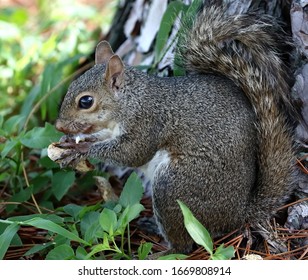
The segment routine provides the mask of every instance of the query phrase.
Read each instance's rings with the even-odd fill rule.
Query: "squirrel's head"
[[[61,106],[59,116],[56,122],[56,128],[66,134],[76,134],[81,133],[90,134],[115,125],[113,112],[117,111],[117,106],[120,93],[124,85],[124,65],[120,57],[113,52],[108,42],[102,41],[97,46],[95,56],[95,66],[82,75],[71,84]]]

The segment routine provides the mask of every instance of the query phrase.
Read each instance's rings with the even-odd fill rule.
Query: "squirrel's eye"
[[[79,108],[83,109],[87,109],[91,108],[92,104],[93,106],[94,98],[91,96],[86,95],[82,97],[79,100],[78,104]]]

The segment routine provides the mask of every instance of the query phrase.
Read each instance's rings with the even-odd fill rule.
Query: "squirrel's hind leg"
[[[153,207],[154,215],[160,232],[165,239],[169,244],[170,249],[163,253],[163,255],[177,253],[187,254],[191,252],[194,244],[192,239],[189,235],[184,225],[184,219],[179,204],[177,203],[177,199],[182,200],[185,196],[182,186],[183,182],[182,178],[179,178],[176,170],[169,166],[168,168],[162,168],[161,170],[157,170],[152,187],[153,194],[152,192]]]

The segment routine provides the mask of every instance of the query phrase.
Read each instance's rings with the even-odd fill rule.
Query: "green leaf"
[[[9,152],[13,150],[16,146],[20,146],[20,143],[18,139],[13,139],[6,141],[1,152],[1,157],[4,158],[8,155]]]
[[[133,172],[128,179],[123,189],[119,199],[119,202],[123,207],[127,207],[129,205],[133,205],[140,202],[141,199],[143,195],[144,189],[141,181],[137,174]]]
[[[123,208],[121,204],[116,204],[113,209],[114,212],[118,214],[120,213]]]
[[[95,254],[96,254],[102,251],[109,250],[110,248],[109,244],[103,243],[104,244],[100,244],[93,246],[91,251],[87,254],[86,259],[88,259]]]
[[[89,241],[89,240],[93,239],[94,236],[93,235],[94,233],[92,231],[98,228],[100,228],[99,219],[100,213],[96,212],[97,211],[93,211],[91,212],[87,212],[82,218],[80,222],[80,230],[85,240]]]
[[[16,223],[11,223],[0,236],[0,259],[2,260],[4,257],[10,245],[13,238],[17,232],[20,226]]]
[[[232,246],[224,247],[224,246],[222,243],[215,251],[211,258],[213,260],[230,260],[233,256],[234,258],[235,251],[233,247]]]
[[[84,219],[82,218],[88,213],[94,213],[94,211],[95,211],[101,208],[101,207],[100,203],[96,203],[98,204],[86,206],[82,207],[82,208],[79,214],[80,219]]]
[[[31,185],[33,186],[33,193],[35,194],[44,191],[48,188],[48,190],[50,190],[49,186],[51,175],[52,177],[52,173],[49,169],[45,172],[40,174],[36,174],[31,181]],[[45,200],[44,198],[43,200]]]
[[[10,244],[10,246],[23,246],[22,240],[20,238],[18,234],[15,234],[15,235],[11,241]],[[0,236],[10,224],[0,223]]]
[[[168,6],[163,16],[161,21],[159,30],[158,31],[154,48],[155,61],[154,63],[155,65],[162,59],[163,51],[169,38],[170,33],[175,20],[178,15],[183,9],[185,7],[184,3],[183,3],[179,1],[172,1]]]
[[[36,253],[46,249],[52,246],[54,246],[54,242],[47,242],[49,243],[38,244],[34,246],[24,254],[24,256],[28,256]]]
[[[110,234],[111,235],[113,235],[113,231],[114,233],[116,230],[117,221],[117,217],[115,212],[107,208],[104,208],[100,215],[99,220],[99,222],[104,231]]]
[[[148,242],[144,242],[146,243],[141,243],[139,247],[138,248],[138,259],[141,260],[145,260],[148,255],[150,252],[152,248],[153,244]]]
[[[187,258],[189,256],[182,254],[170,254],[168,255],[159,257],[158,260],[183,260]]]
[[[29,214],[31,215],[19,216],[14,216],[7,219],[7,221],[19,222],[23,222],[36,218],[48,220],[58,224],[63,224],[63,218],[57,215],[53,214]],[[1,219],[0,221],[1,223]]]
[[[203,0],[194,0],[188,8],[186,12],[184,13],[183,20],[185,22],[186,28],[188,28],[192,27],[193,23],[193,22],[196,18],[196,16],[201,7],[203,3]]]
[[[78,247],[76,250],[76,258],[79,260],[85,260],[87,255],[87,252],[83,247],[79,246]]]
[[[127,206],[121,214],[118,220],[118,224],[117,228],[118,228],[120,232],[118,233],[122,234],[126,227],[129,223],[140,215],[140,212],[144,210],[144,206],[139,203],[135,203],[137,204],[131,206]]]
[[[87,242],[80,238],[78,236],[62,227],[55,223],[51,221],[42,218],[36,217],[38,218],[35,218],[21,222],[18,224],[24,225],[28,225],[47,230],[65,237],[70,240],[76,241],[86,245],[90,245]]]
[[[57,234],[59,235],[54,236],[52,240],[54,245],[54,247],[58,246],[63,244],[70,245],[70,240],[62,235]]]
[[[46,64],[43,74],[42,73],[41,91],[40,95],[41,95],[49,91],[52,86],[53,74],[54,73],[58,73],[55,68],[55,64],[51,64],[50,62],[50,64]],[[40,107],[41,113],[41,117],[43,120],[46,119],[47,109],[47,103],[45,102],[43,102]]]
[[[128,207],[128,210],[126,214],[126,218],[128,223],[137,218],[144,209],[144,206],[142,204],[138,203],[137,203],[133,205]]]
[[[41,49],[42,53],[42,55],[46,56],[55,51],[55,50],[57,46],[57,35],[55,34],[51,34],[48,39],[44,42]]]
[[[33,192],[33,187],[31,186],[24,189],[22,189],[17,193],[10,197],[9,201],[14,202],[14,203],[19,202],[21,203],[29,200]],[[13,211],[16,208],[17,204],[9,204],[6,206],[6,210],[9,212]]]
[[[0,115],[0,128],[2,128],[4,120],[4,116],[2,115]]]
[[[14,24],[20,26],[24,25],[27,21],[28,19],[28,13],[26,9],[19,7],[9,7],[1,10],[0,16],[0,20],[3,21],[9,22]]]
[[[185,204],[178,200],[177,201],[181,208],[184,218],[184,223],[187,230],[189,234],[196,243],[204,247],[208,253],[209,252],[212,256],[213,252],[213,242],[209,233],[203,225],[194,217],[192,213],[189,209]]]
[[[32,88],[26,97],[21,107],[20,111],[20,115],[24,117],[25,120],[30,113],[33,108],[35,100],[37,98],[41,91],[41,86],[42,85],[38,84],[33,87]],[[24,123],[23,121],[22,126]]]
[[[18,115],[14,115],[5,121],[3,126],[3,130],[7,132],[8,135],[12,135],[13,133],[18,131],[18,128],[21,122],[22,124],[25,119],[25,116]]]
[[[98,218],[94,224],[94,222],[88,227],[87,227],[83,236],[83,239],[92,245],[93,243],[97,243],[97,238],[102,236],[103,232],[103,231],[100,225],[97,221],[98,221]]]
[[[59,140],[59,138],[64,134],[56,130],[54,126],[48,123],[45,123],[45,127],[36,127],[26,133],[20,140],[23,145],[30,148],[41,149],[48,147],[48,145]]]
[[[108,234],[105,232],[103,234],[103,246],[105,249],[106,250],[110,249],[109,238]]]
[[[24,202],[28,200],[31,196],[32,192],[32,187],[28,187],[24,189],[19,190],[21,191],[17,193],[12,196],[9,201],[20,202]]]
[[[63,211],[71,216],[76,220],[78,220],[79,213],[80,213],[83,208],[82,206],[73,204],[68,204],[63,207]]]
[[[96,212],[87,212],[83,217],[80,222],[80,230],[84,240],[85,240],[91,244],[96,241],[97,237],[100,236],[99,233],[102,232],[101,226],[100,225],[98,221],[99,221],[99,217],[100,213]]]
[[[61,170],[54,174],[54,175],[52,178],[52,189],[53,193],[58,200],[60,201],[67,192],[69,189],[73,184],[75,180],[75,172],[73,171],[69,171]]]
[[[65,260],[74,259],[75,256],[74,251],[70,246],[66,244],[63,244],[56,247],[47,254],[46,259],[47,260]]]
[[[183,65],[182,60],[182,58],[176,53],[174,57],[174,64],[173,71],[173,75],[177,77],[185,76],[186,72],[186,70],[180,65]]]
[[[46,169],[49,170],[57,168],[59,168],[59,164],[58,164],[51,160],[48,156],[43,156],[45,157],[40,158],[38,161],[39,164]]]

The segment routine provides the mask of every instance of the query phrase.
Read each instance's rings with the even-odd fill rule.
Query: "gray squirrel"
[[[193,241],[185,229],[182,214],[177,200],[183,201],[214,237],[248,224],[255,225],[271,217],[292,191],[292,177],[295,160],[292,132],[286,112],[290,104],[286,70],[278,50],[280,46],[279,28],[270,16],[253,14],[227,15],[221,7],[212,6],[202,8],[178,49],[189,75],[180,77],[158,77],[149,75],[124,64],[119,56],[114,53],[106,41],[100,42],[96,50],[94,67],[72,82],[62,103],[55,127],[67,135],[61,141],[66,152],[61,165],[76,167],[77,163],[88,158],[95,158],[108,163],[142,169],[151,182],[154,215],[161,231],[173,252],[189,253],[192,249]]]

